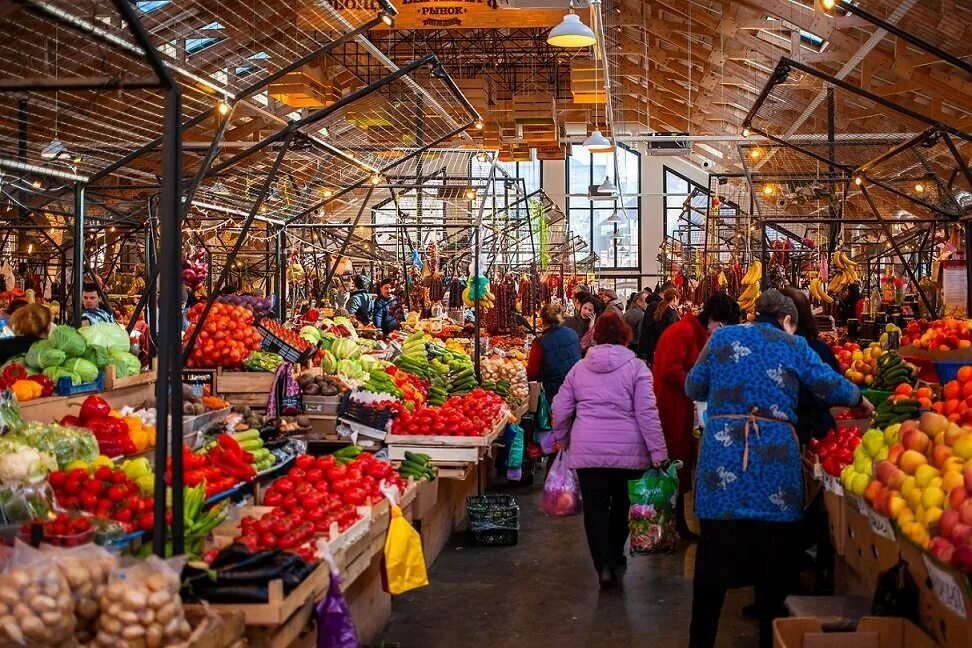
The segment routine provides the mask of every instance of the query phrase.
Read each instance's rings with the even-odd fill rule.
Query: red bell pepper
[[[108,418],[111,411],[111,405],[103,399],[93,395],[88,397],[82,402],[79,417],[82,421],[86,422],[90,419],[101,418]]]
[[[28,374],[24,365],[19,363],[9,363],[4,369],[2,373],[4,380],[10,384],[19,380],[28,378]]]
[[[42,389],[42,397],[47,397],[52,395],[54,390],[54,385],[52,380],[48,376],[41,374],[30,376],[26,379],[41,385]]]
[[[66,426],[81,427],[85,427],[79,417],[71,415],[65,415],[59,422],[60,425]]]

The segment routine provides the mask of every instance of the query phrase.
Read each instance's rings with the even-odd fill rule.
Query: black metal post
[[[72,306],[72,324],[76,329],[82,325],[82,293],[85,267],[84,248],[84,224],[85,216],[84,185],[76,182],[74,190],[73,254],[74,265],[73,269]]]
[[[481,381],[481,298],[478,288],[478,282],[480,270],[480,238],[481,222],[474,225],[474,243],[472,252],[473,258],[473,276],[471,280],[477,284],[477,289],[474,296],[474,371],[477,381]],[[468,208],[471,210],[471,203]]]
[[[287,297],[287,271],[288,261],[285,257],[285,228],[281,227],[278,231],[275,237],[275,260],[276,266],[275,295],[277,303],[278,320],[282,323],[286,321],[287,315],[286,301]]]

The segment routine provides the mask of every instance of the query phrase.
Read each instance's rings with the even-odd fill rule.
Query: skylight
[[[246,58],[249,60],[266,60],[272,57],[265,51],[260,51]]]
[[[204,37],[200,38],[188,38],[185,43],[186,47],[186,52],[189,54],[197,53],[218,42],[220,39],[216,37]]]
[[[171,0],[152,0],[150,1],[140,1],[136,2],[136,6],[142,13],[148,14],[160,9],[169,4]]]
[[[201,30],[205,31],[218,30],[224,29],[224,27],[219,21],[214,21],[202,27]]]

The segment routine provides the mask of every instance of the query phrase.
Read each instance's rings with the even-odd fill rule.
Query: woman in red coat
[[[698,316],[688,313],[679,321],[665,329],[658,341],[652,367],[656,400],[670,459],[682,461],[683,467],[679,474],[680,485],[676,520],[678,533],[687,540],[698,538],[686,525],[684,510],[684,497],[691,487],[691,477],[695,462],[695,443],[693,432],[695,421],[694,403],[684,394],[684,385],[688,373],[695,364],[712,331],[724,325],[739,323],[740,311],[736,302],[723,293],[716,293],[709,298]]]

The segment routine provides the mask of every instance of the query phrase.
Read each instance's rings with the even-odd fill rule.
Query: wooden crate
[[[339,404],[342,398],[340,395],[332,396],[308,396],[306,395],[302,397],[304,408],[304,413],[308,415],[315,414],[336,416]]]
[[[309,602],[318,601],[327,591],[330,576],[328,564],[322,562],[303,582],[288,595],[284,595],[282,579],[273,579],[268,585],[268,602],[263,604],[210,604],[208,608],[219,611],[239,611],[243,613],[246,625],[255,625],[274,626],[279,625],[290,619],[298,610]],[[186,604],[185,609],[197,611],[202,608],[202,604]]]
[[[245,626],[243,613],[235,610],[206,610],[204,605],[199,609],[186,613],[187,620],[194,629],[188,641],[189,648],[233,648],[245,639]]]
[[[222,394],[261,394],[265,403],[272,386],[275,374],[267,372],[233,372],[220,370],[216,377],[216,392]]]
[[[429,435],[404,435],[386,434],[385,443],[390,446],[397,445],[406,445],[412,447],[437,447],[460,448],[485,448],[490,446],[502,433],[509,419],[509,411],[504,407],[493,423],[491,428],[483,435],[464,437]]]
[[[313,620],[316,601],[311,600],[302,605],[291,617],[281,624],[276,626],[248,626],[246,633],[247,645],[251,648],[311,648],[317,645],[317,637]]]
[[[411,506],[413,518],[417,520],[422,520],[435,506],[438,499],[439,487],[439,479],[432,481],[422,481],[418,483],[416,496],[414,501]]]
[[[37,421],[46,423],[59,420],[66,415],[77,415],[78,407],[89,394],[80,394],[72,396],[54,396],[36,399],[20,405],[21,415],[25,421]],[[155,401],[155,383],[151,383],[144,383],[117,388],[110,392],[101,392],[94,394],[106,399],[116,411],[127,405],[135,408],[139,407],[147,400]]]
[[[112,364],[105,367],[105,390],[108,391],[148,384],[154,384],[157,379],[157,372],[154,359],[150,369],[133,376],[121,378],[117,376],[116,366]]]

